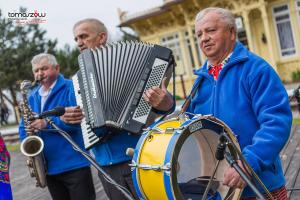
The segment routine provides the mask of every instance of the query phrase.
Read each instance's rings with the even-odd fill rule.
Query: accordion
[[[175,63],[170,49],[161,46],[138,42],[120,42],[111,44],[95,49],[86,49],[78,56],[79,66],[79,70],[73,77],[74,88],[77,104],[81,106],[85,114],[85,118],[81,125],[83,130],[83,137],[86,150],[90,148],[99,141],[99,137],[95,134],[96,130],[102,127],[124,130],[133,133],[138,134],[146,124],[149,124],[155,120],[151,105],[146,102],[142,96],[144,91],[154,86],[160,86],[164,77],[167,77],[167,83],[171,76]]]

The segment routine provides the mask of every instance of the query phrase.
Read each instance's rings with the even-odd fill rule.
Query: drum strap
[[[191,92],[191,93],[187,98],[182,106],[181,112],[180,112],[181,114],[185,112],[189,106],[191,101],[195,94],[196,94],[197,90],[202,83],[204,78],[201,75],[200,79]]]

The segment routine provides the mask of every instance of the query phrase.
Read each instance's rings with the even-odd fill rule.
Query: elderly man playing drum
[[[194,73],[197,77],[190,96],[191,101],[187,109],[188,112],[206,115],[210,114],[224,121],[233,131],[236,136],[241,148],[244,157],[251,167],[258,175],[274,198],[279,199],[287,199],[285,184],[285,179],[282,170],[279,153],[284,146],[289,136],[291,127],[292,117],[287,94],[282,84],[280,79],[272,67],[263,59],[249,51],[240,42],[236,41],[236,37],[237,31],[234,16],[228,10],[220,8],[206,8],[197,14],[195,24],[195,32],[201,49],[208,59],[201,68]],[[245,187],[242,198],[249,199],[254,198],[255,195],[238,173],[234,169],[229,167],[224,173],[224,177],[223,184],[232,187],[243,188]],[[241,161],[238,161],[239,166],[246,171]],[[264,193],[262,188],[257,189]]]

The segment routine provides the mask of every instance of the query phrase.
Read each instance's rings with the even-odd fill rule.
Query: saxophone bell
[[[27,161],[27,165],[29,168],[29,172],[31,177],[35,177],[37,182],[36,181],[36,186],[39,187],[43,188],[47,186],[47,184],[45,174],[46,170],[42,150],[43,152],[44,144],[43,140],[39,137],[35,135],[30,135],[32,136],[27,136],[22,142],[20,148],[21,153],[29,158]]]
[[[42,139],[39,137],[35,135],[30,135],[32,136],[27,136],[22,142],[20,148],[21,151],[25,156],[32,157],[39,155],[42,151],[44,147],[44,143]]]

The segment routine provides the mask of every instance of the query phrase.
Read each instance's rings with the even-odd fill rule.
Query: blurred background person
[[[9,171],[10,157],[9,153],[6,148],[5,144],[0,131],[0,200],[12,200],[12,194],[9,177]]]

